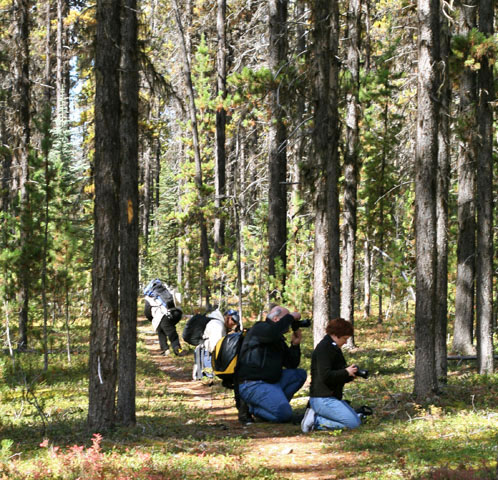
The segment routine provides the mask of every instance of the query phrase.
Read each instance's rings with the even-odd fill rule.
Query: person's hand
[[[297,330],[292,332],[291,340],[291,344],[294,345],[298,345],[301,343],[302,339],[302,333],[301,329],[299,329]]]
[[[346,370],[351,377],[356,377],[356,375],[355,375],[358,370],[358,367],[354,365],[347,367]]]
[[[299,321],[301,318],[301,314],[298,312],[291,312],[290,314],[293,316],[296,321]]]

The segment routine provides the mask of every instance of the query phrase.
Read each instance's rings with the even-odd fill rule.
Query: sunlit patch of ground
[[[164,383],[169,393],[174,392],[181,396],[183,403],[207,411],[209,424],[222,424],[226,429],[220,429],[220,436],[240,436],[247,440],[242,455],[245,461],[272,469],[282,478],[310,480],[335,479],[345,478],[343,468],[352,461],[351,453],[324,451],[324,440],[330,446],[330,439],[327,433],[306,435],[301,432],[300,425],[284,424],[257,423],[250,425],[243,425],[238,422],[232,391],[224,389],[216,382],[212,385],[207,382],[195,381],[191,380],[191,367],[193,360],[191,352],[185,357],[176,357],[160,355],[155,335],[148,329],[145,333],[145,343],[151,358],[161,371],[168,377]]]

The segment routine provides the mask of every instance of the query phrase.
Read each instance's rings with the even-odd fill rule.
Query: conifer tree
[[[29,208],[29,194],[30,164],[29,166],[31,133],[30,116],[30,48],[29,44],[30,22],[30,13],[31,3],[27,0],[17,0],[14,4],[14,15],[13,22],[15,30],[14,37],[16,48],[14,55],[14,90],[15,128],[13,134],[15,143],[13,147],[13,162],[18,181],[19,201],[19,246],[21,252],[18,264],[18,278],[19,328],[18,349],[26,349],[28,345],[28,314],[30,283],[29,238],[30,227]]]
[[[340,289],[339,264],[339,225],[338,182],[339,167],[338,162],[338,121],[337,104],[338,74],[337,53],[339,32],[338,5],[336,1],[317,0],[313,5],[312,15],[313,25],[313,72],[315,80],[313,86],[313,130],[312,134],[314,163],[317,167],[315,201],[315,226],[313,298],[313,315],[315,319],[313,333],[315,345],[324,336],[326,320],[339,316],[340,306],[339,293]]]
[[[418,0],[418,52],[417,127],[415,167],[416,171],[415,190],[416,266],[417,271],[416,286],[415,334],[415,377],[414,392],[417,399],[426,399],[436,392],[437,388],[435,361],[435,341],[436,285],[436,182],[438,143],[438,120],[437,93],[439,85],[436,68],[439,60],[439,0]]]
[[[478,105],[479,129],[479,150],[477,158],[477,248],[476,271],[477,284],[476,289],[477,341],[477,355],[479,374],[490,374],[494,371],[493,344],[493,223],[493,114],[492,103],[495,99],[493,71],[491,58],[489,54],[482,57],[479,73],[479,101]],[[479,29],[488,39],[494,34],[494,15],[493,2],[489,0],[479,0]]]
[[[97,4],[97,29],[95,66],[96,72],[95,118],[95,174],[94,241],[92,275],[92,317],[90,335],[89,380],[89,401],[87,421],[89,428],[98,431],[109,428],[115,423],[115,403],[117,372],[117,339],[119,270],[118,266],[119,254],[119,221],[120,217],[119,190],[120,158],[120,110],[119,81],[120,59],[120,2],[116,0],[99,0]]]
[[[477,73],[467,65],[461,69],[459,87],[459,122],[458,187],[458,217],[457,270],[455,304],[455,316],[453,340],[453,350],[466,355],[475,354],[473,343],[475,278],[475,194],[476,170],[475,165],[477,153],[477,126],[476,122],[477,94]],[[477,0],[461,3],[460,17],[460,35],[467,38],[476,26],[477,12]]]
[[[268,198],[269,211],[268,216],[268,244],[269,248],[268,273],[275,283],[285,285],[285,275],[287,259],[287,140],[287,131],[285,123],[285,106],[288,102],[283,82],[286,66],[288,49],[287,28],[288,5],[286,0],[270,0],[269,5],[269,65],[272,75],[273,83],[270,92],[270,102],[271,114],[269,130],[269,164],[268,169],[269,175]],[[274,298],[278,297],[275,286],[270,286],[270,297]]]
[[[139,246],[138,195],[138,101],[139,85],[137,33],[138,29],[136,0],[123,0],[122,4],[120,90],[121,109],[120,130],[120,154],[121,158],[120,175],[120,261],[120,290],[118,389],[117,412],[119,421],[126,425],[134,425],[136,420],[135,396],[137,321],[138,261]]]

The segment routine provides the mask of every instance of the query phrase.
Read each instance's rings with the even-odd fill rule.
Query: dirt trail
[[[194,402],[197,408],[204,408],[213,422],[223,423],[232,435],[240,435],[248,440],[248,455],[255,458],[259,464],[273,469],[285,478],[293,479],[314,480],[353,478],[340,473],[342,469],[355,461],[350,453],[336,452],[328,453],[324,446],[330,446],[334,441],[333,437],[325,433],[321,434],[306,435],[301,432],[299,425],[283,424],[257,423],[246,426],[238,423],[232,391],[219,389],[191,379],[191,362],[185,363],[185,357],[164,356],[159,353],[156,335],[151,332],[150,328],[141,332],[152,359],[159,369],[169,377],[167,390],[181,394],[186,402]],[[192,352],[187,358],[192,359]]]

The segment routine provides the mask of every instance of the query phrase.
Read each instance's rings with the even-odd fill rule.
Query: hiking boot
[[[291,422],[293,425],[297,425],[301,424],[302,420],[303,420],[304,416],[303,414],[293,413],[291,420]]]
[[[247,425],[255,423],[255,420],[252,414],[250,413],[248,405],[240,398],[239,400],[238,411],[238,418],[239,422],[244,424]]]
[[[183,349],[179,347],[175,347],[173,350],[174,355],[176,356],[180,356],[182,354],[183,350]]]
[[[301,429],[303,433],[308,433],[313,430],[314,426],[315,418],[315,411],[310,407],[308,407],[305,412],[301,423]]]
[[[370,407],[365,405],[355,409],[356,413],[364,417],[368,416],[373,414],[373,409]]]
[[[240,414],[239,412],[238,419],[239,423],[241,423],[245,425],[250,425],[255,423],[255,419],[252,415],[252,414],[248,412],[244,414]]]

